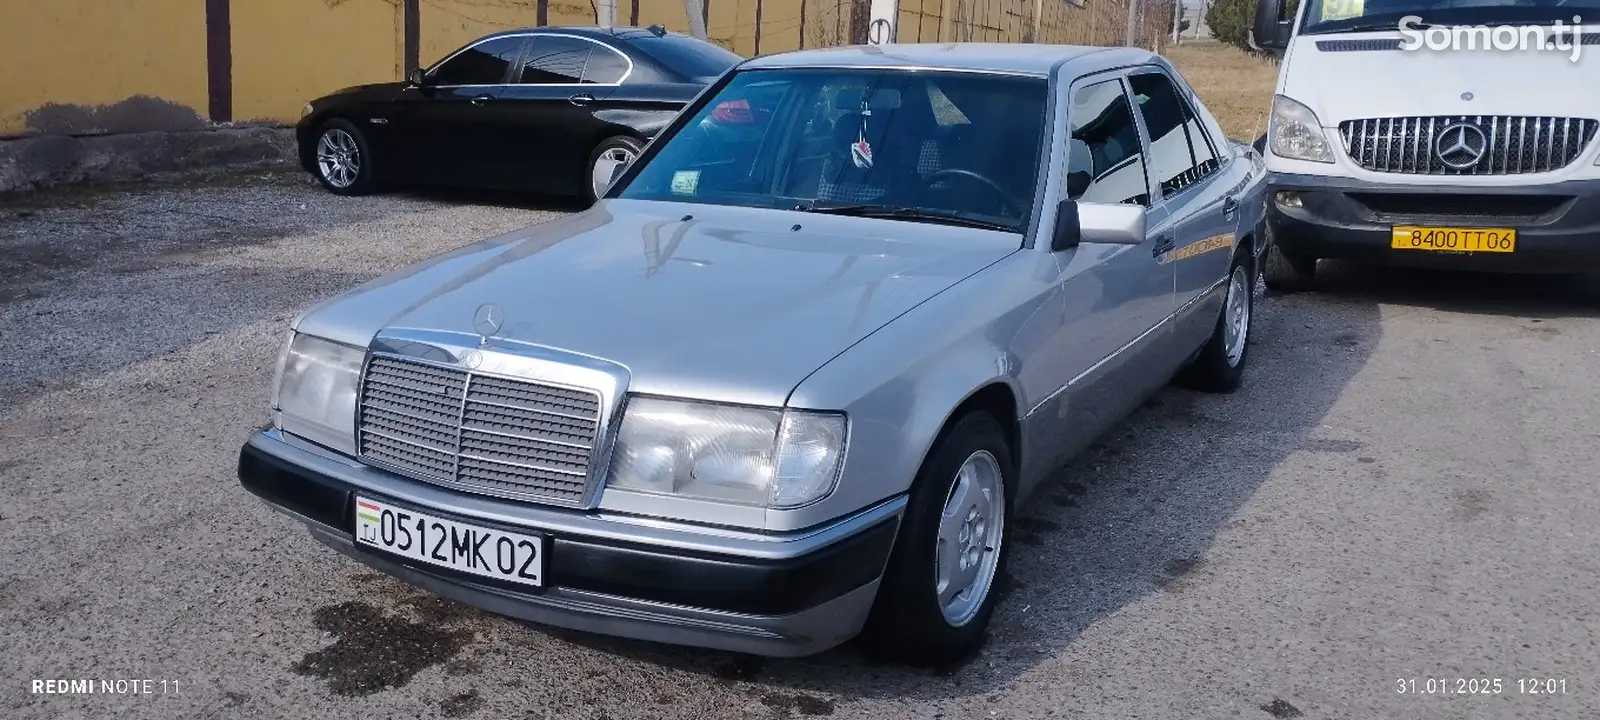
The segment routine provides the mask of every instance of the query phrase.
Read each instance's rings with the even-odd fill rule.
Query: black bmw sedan
[[[614,165],[626,163],[702,89],[744,58],[712,43],[654,26],[647,28],[544,27],[489,34],[451,54],[427,70],[412,70],[404,82],[357,86],[333,93],[308,103],[297,126],[300,163],[331,192],[343,195],[365,194],[383,185],[448,185],[517,190],[594,199],[608,186]]]

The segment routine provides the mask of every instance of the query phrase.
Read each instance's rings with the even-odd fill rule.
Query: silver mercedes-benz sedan
[[[958,44],[834,48],[764,56],[743,63],[706,88],[586,212],[477,243],[376,280],[299,315],[284,345],[273,396],[274,423],[242,447],[238,474],[246,489],[307,524],[317,539],[365,564],[440,595],[509,616],[581,630],[775,656],[810,655],[860,635],[868,649],[916,665],[955,662],[981,645],[1005,570],[1012,515],[1053,471],[1173,378],[1201,390],[1232,391],[1246,365],[1264,205],[1259,155],[1227,137],[1170,63],[1143,50],[1013,44]]]

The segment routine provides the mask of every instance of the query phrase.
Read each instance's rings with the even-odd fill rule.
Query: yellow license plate
[[[1517,235],[1515,229],[1497,228],[1460,228],[1396,226],[1392,229],[1392,249],[1452,252],[1514,252]]]

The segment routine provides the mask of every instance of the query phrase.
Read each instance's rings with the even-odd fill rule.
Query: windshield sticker
[[[865,137],[868,119],[870,115],[870,109],[863,109],[862,114],[862,123],[858,132],[857,140],[850,147],[851,156],[855,167],[863,169],[869,169],[873,166],[872,149]]]
[[[674,172],[671,180],[670,189],[673,194],[692,195],[696,193],[700,172],[696,170],[681,170]]]
[[[1364,14],[1364,0],[1323,0],[1319,20],[1324,22],[1358,17]]]

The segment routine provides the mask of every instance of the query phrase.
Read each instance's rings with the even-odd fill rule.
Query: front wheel
[[[1015,478],[1007,441],[998,420],[981,410],[964,415],[940,437],[916,479],[877,598],[862,637],[868,652],[885,660],[919,666],[946,666],[967,657],[981,646],[997,601],[995,587],[1004,570],[1007,553],[1007,524]]]
[[[1243,373],[1248,357],[1250,334],[1252,324],[1255,274],[1251,271],[1252,263],[1247,249],[1243,248],[1237,253],[1225,283],[1225,296],[1222,311],[1214,331],[1194,361],[1180,376],[1180,384],[1200,391],[1223,393],[1232,392],[1241,386]]]
[[[625,167],[637,159],[643,147],[642,143],[634,138],[626,136],[614,136],[601,142],[591,155],[588,170],[588,199],[591,205],[597,201],[611,185],[612,174],[618,166]]]
[[[368,194],[373,187],[372,159],[368,144],[361,130],[347,120],[335,118],[323,124],[319,130],[314,148],[316,159],[316,177],[327,190],[336,194],[350,196]]]
[[[1310,290],[1314,287],[1317,259],[1313,257],[1306,257],[1285,251],[1278,242],[1271,242],[1264,255],[1261,275],[1267,288],[1276,292],[1289,293]]]

